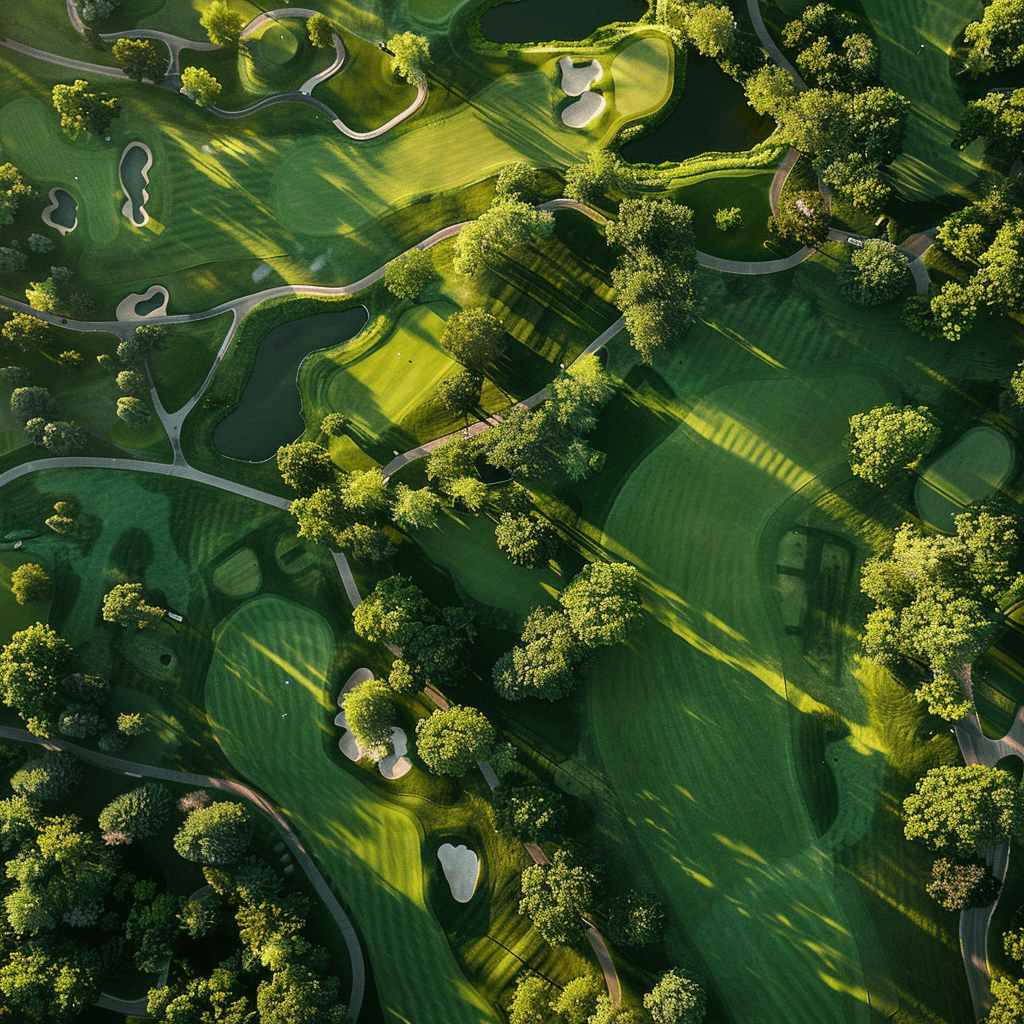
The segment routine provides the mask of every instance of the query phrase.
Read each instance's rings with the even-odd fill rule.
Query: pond
[[[677,162],[708,152],[743,152],[767,138],[775,128],[774,119],[756,114],[747,104],[743,88],[722,70],[714,60],[700,56],[691,50],[687,59],[685,89],[675,108],[654,130],[622,147],[621,154],[626,161],[657,164],[666,161]]]
[[[57,229],[62,234],[70,233],[77,225],[77,204],[73,196],[65,190],[60,188],[52,188],[49,193],[50,205],[43,211],[42,218],[46,224]]]
[[[280,446],[294,441],[305,430],[301,414],[301,400],[296,381],[299,368],[304,358],[312,352],[339,344],[351,338],[362,329],[368,318],[366,308],[360,307],[317,314],[280,325],[272,330],[261,340],[250,376],[237,407],[215,429],[213,442],[219,452],[234,459],[257,462],[271,458]]]
[[[119,167],[120,184],[128,199],[121,212],[137,227],[145,226],[149,218],[144,206],[150,197],[145,187],[149,182],[148,171],[152,165],[152,155],[148,147],[141,143],[135,142],[128,145],[122,155]]]
[[[558,3],[551,0],[520,0],[492,7],[483,13],[480,22],[481,33],[489,40],[500,43],[515,43],[556,40],[573,41],[584,39],[601,26],[617,22],[635,22],[647,11],[647,3],[642,0],[591,0],[587,3]]]

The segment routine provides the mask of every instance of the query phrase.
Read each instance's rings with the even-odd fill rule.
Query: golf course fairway
[[[359,780],[329,758],[323,746],[329,711],[335,711],[334,696],[325,689],[336,642],[331,628],[319,614],[274,596],[253,598],[220,623],[214,633],[215,652],[207,678],[205,705],[220,746],[239,773],[268,795],[288,817],[327,877],[337,880],[339,899],[351,910],[374,967],[379,998],[388,1024],[435,1021],[451,1024],[491,1024],[497,1019],[460,972],[441,928],[425,907],[420,829],[411,815],[375,797]]]
[[[646,580],[646,603],[655,618],[633,648],[613,648],[597,662],[589,715],[605,768],[630,817],[634,835],[736,1020],[749,1024],[868,1022],[870,1011],[854,921],[863,912],[856,894],[840,900],[828,845],[817,839],[801,796],[790,744],[787,699],[799,705],[806,697],[785,684],[759,570],[758,536],[769,515],[788,497],[843,458],[842,443],[850,414],[878,403],[882,389],[864,376],[805,380],[788,377],[734,384],[712,391],[639,466],[619,494],[606,521],[603,542],[611,554],[636,563]]]

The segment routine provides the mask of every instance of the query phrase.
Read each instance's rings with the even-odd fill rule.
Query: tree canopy
[[[181,74],[182,86],[187,95],[199,106],[209,106],[214,104],[222,90],[222,86],[215,76],[204,68],[196,66],[184,68]]]
[[[487,265],[498,263],[502,258],[512,254],[530,242],[534,238],[550,238],[555,227],[551,211],[539,210],[522,201],[498,197],[487,210],[461,230],[456,238],[453,265],[461,274],[473,275]]]
[[[542,936],[553,946],[565,946],[580,942],[588,930],[582,916],[590,911],[596,881],[593,875],[583,867],[571,863],[563,851],[559,850],[553,854],[550,866],[531,865],[522,872],[522,899],[519,906],[520,913],[529,917]]]
[[[210,0],[200,18],[200,25],[206,30],[209,40],[216,45],[230,49],[238,47],[246,20],[243,14],[231,8],[227,0]]]
[[[701,1024],[705,1016],[706,997],[702,988],[685,970],[675,968],[662,975],[654,989],[643,997],[644,1007],[648,1010],[655,1024]]]
[[[211,865],[225,865],[238,861],[245,852],[252,838],[253,826],[250,813],[244,804],[224,800],[192,811],[173,839],[175,850],[185,859]]]
[[[133,81],[140,82],[147,78],[157,85],[162,83],[167,73],[169,61],[168,55],[152,42],[145,39],[117,38],[112,45],[111,53],[117,63]]]
[[[87,80],[77,79],[72,85],[58,84],[52,88],[52,103],[59,115],[62,131],[76,139],[82,130],[96,135],[105,133],[113,121],[120,116],[122,108],[120,100],[102,92],[91,92]]]
[[[642,622],[643,614],[639,593],[639,573],[636,567],[628,563],[593,562],[584,567],[562,592],[559,599],[578,638],[587,647],[605,646],[623,641]]]
[[[387,48],[392,54],[391,67],[393,72],[406,80],[411,85],[418,89],[426,88],[427,82],[425,67],[429,61],[429,43],[427,37],[407,31],[389,38]]]
[[[449,315],[440,339],[441,346],[455,359],[471,369],[479,370],[487,364],[496,362],[504,352],[507,338],[502,321],[481,308],[472,307]]]
[[[848,444],[851,468],[854,474],[883,487],[904,469],[914,470],[937,445],[941,432],[938,422],[926,407],[898,406],[889,403],[866,412],[850,417]]]
[[[370,755],[374,761],[393,752],[391,741],[391,728],[395,724],[396,710],[389,686],[375,680],[371,680],[358,685],[343,697],[343,704],[347,725],[361,748]]]
[[[455,704],[446,709],[435,711],[426,718],[419,721],[416,728],[418,755],[434,774],[461,777],[479,761],[487,759],[495,741],[496,735],[494,727],[478,709]]]
[[[103,602],[103,620],[129,629],[133,628],[142,629],[160,622],[165,614],[165,610],[158,606],[148,604],[143,598],[143,586],[139,583],[124,583],[116,586],[105,595]]]
[[[868,239],[861,248],[855,249],[849,262],[841,264],[839,270],[839,286],[841,293],[860,305],[876,305],[897,299],[906,289],[909,275],[907,258],[897,247],[882,239]]]
[[[5,226],[12,223],[22,200],[34,196],[34,190],[14,164],[7,162],[0,165],[0,226]]]
[[[276,457],[277,467],[285,483],[300,494],[309,495],[322,486],[330,483],[334,475],[334,468],[329,452],[321,445],[308,441],[294,443],[282,446],[278,449]]]

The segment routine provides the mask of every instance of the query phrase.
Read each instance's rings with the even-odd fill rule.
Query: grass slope
[[[425,904],[421,843],[423,836],[415,818],[374,796],[324,751],[325,722],[335,703],[325,687],[335,645],[332,630],[321,616],[271,596],[252,600],[221,624],[215,635],[216,651],[207,679],[206,704],[221,745],[234,766],[272,797],[291,819],[328,876],[336,879],[341,897],[353,911],[369,950],[386,1019],[392,1021],[490,1022],[497,1019],[460,973],[443,933]]]

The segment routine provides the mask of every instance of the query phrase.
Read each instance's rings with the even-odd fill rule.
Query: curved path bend
[[[201,774],[162,768],[112,757],[59,739],[37,737],[25,730],[0,726],[0,738],[17,742],[40,745],[49,750],[65,751],[86,762],[108,770],[133,776],[159,779],[187,785],[214,788],[243,798],[271,819],[296,861],[303,869],[317,893],[338,926],[349,952],[352,971],[352,987],[347,1005],[349,1021],[357,1021],[365,993],[365,966],[357,934],[350,920],[289,823],[270,800],[253,788],[235,781]]]

